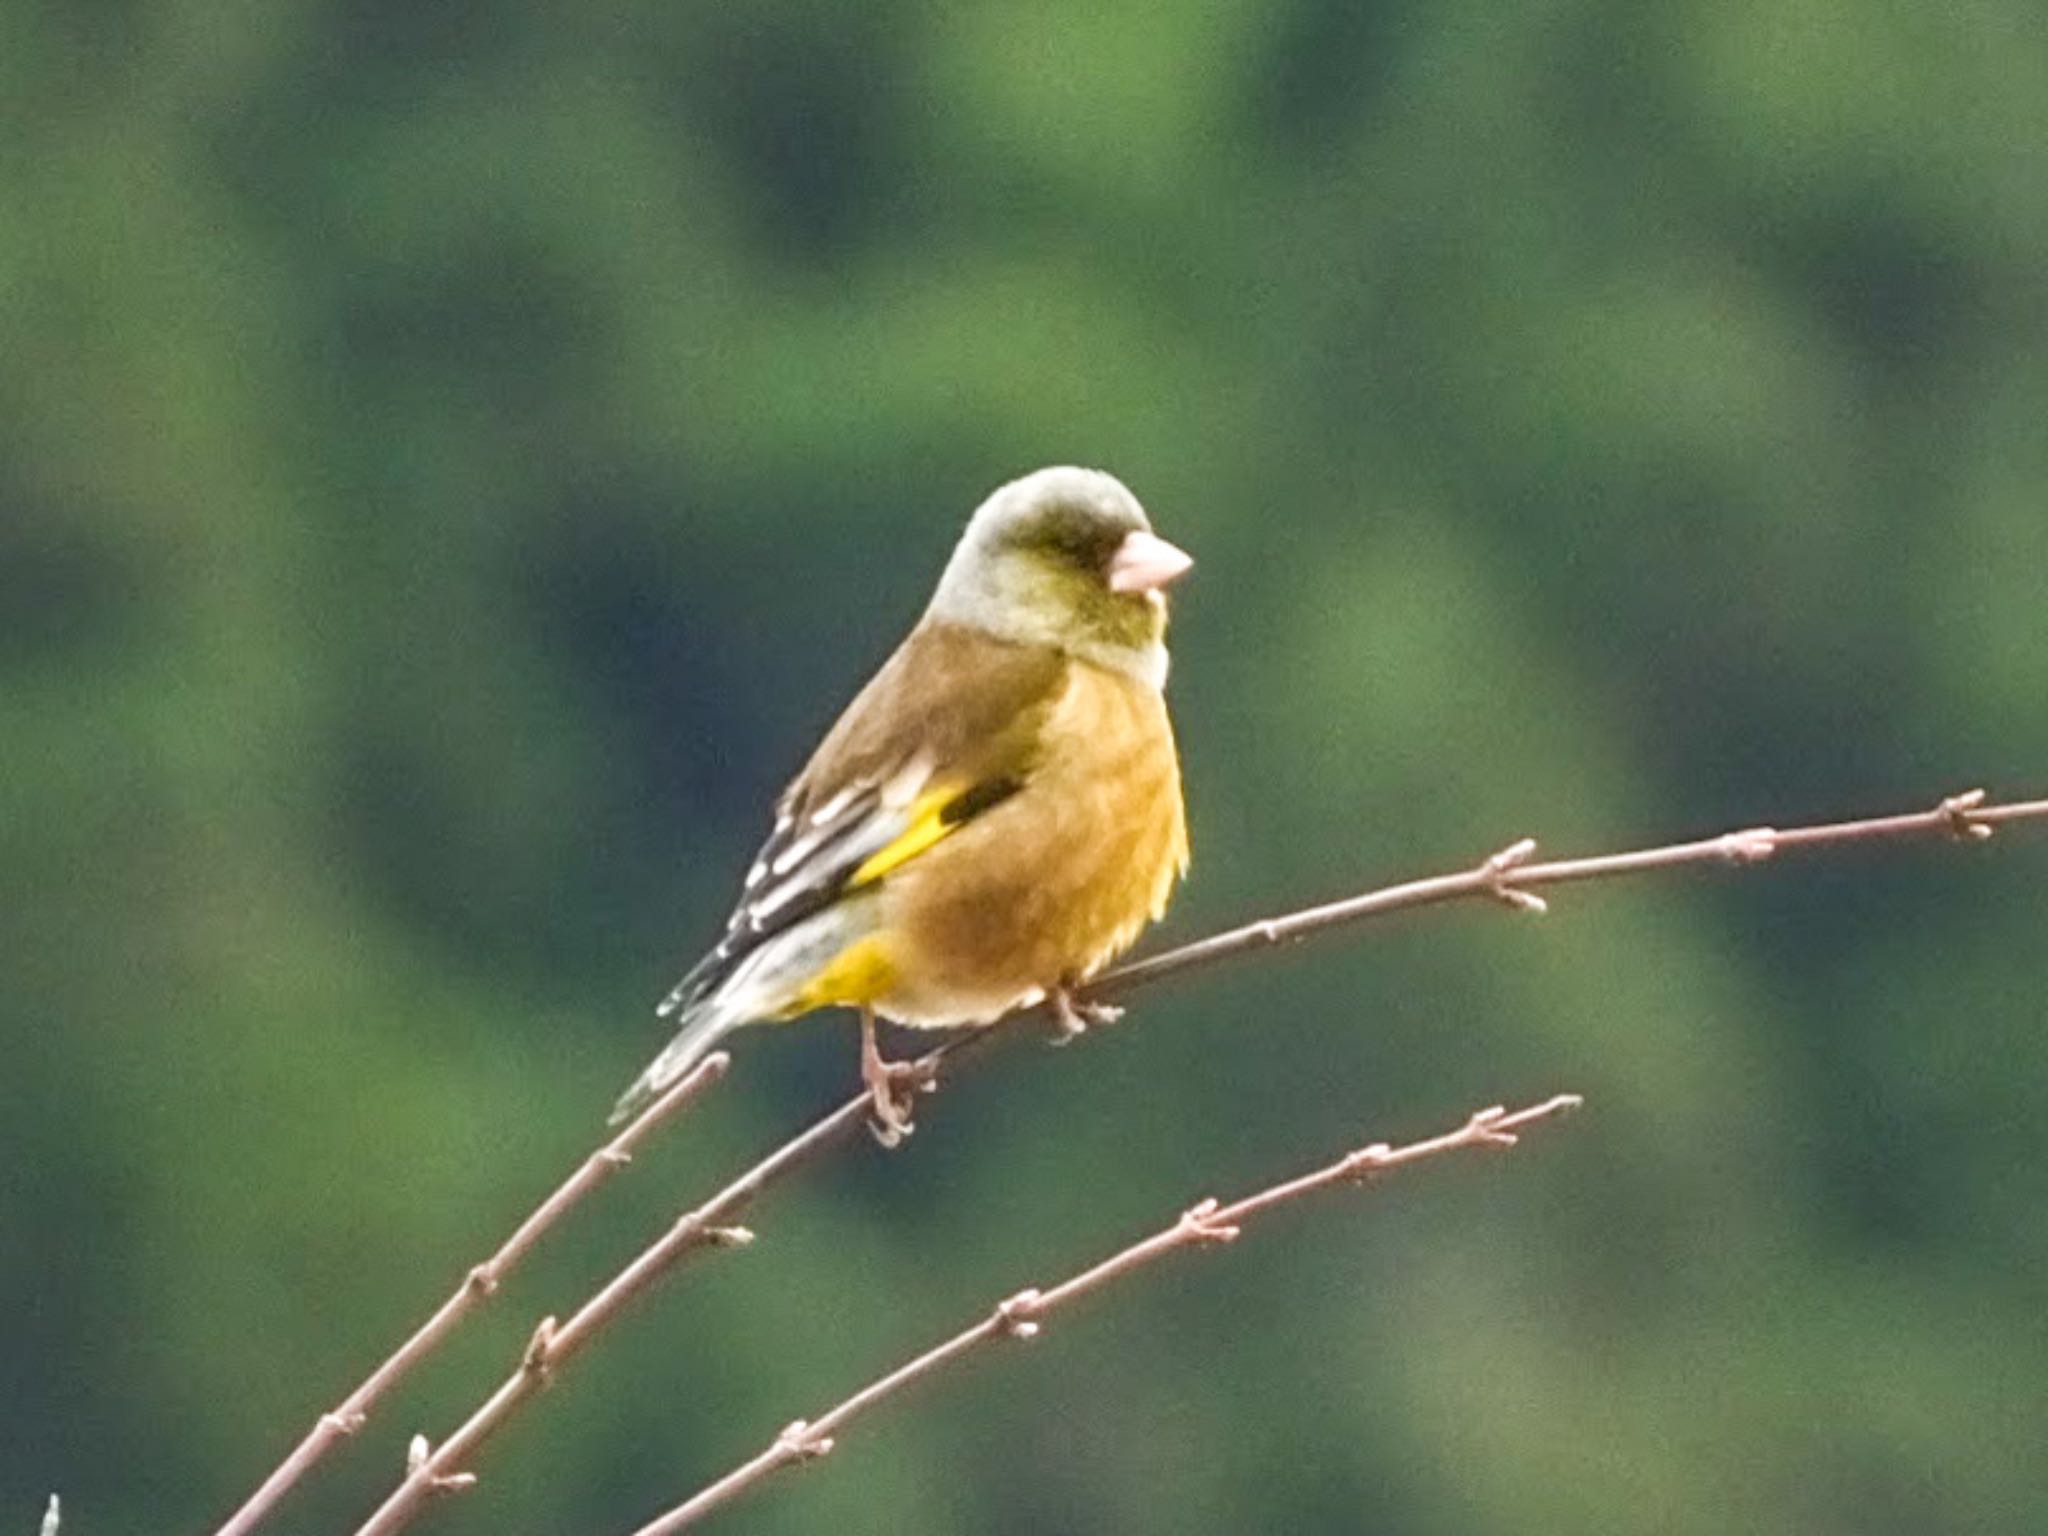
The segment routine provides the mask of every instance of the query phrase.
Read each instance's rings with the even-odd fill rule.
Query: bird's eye
[[[1028,544],[1070,566],[1091,573],[1104,573],[1125,531],[1078,510],[1057,509],[1048,513],[1027,536]]]

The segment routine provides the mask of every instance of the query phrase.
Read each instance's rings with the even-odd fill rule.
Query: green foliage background
[[[1179,604],[1174,699],[1188,765],[1196,872],[1160,940],[1471,858],[1527,832],[1560,852],[1925,803],[1972,782],[2039,793],[2048,756],[2043,597],[2048,561],[2048,29],[2036,4],[1610,3],[820,4],[13,3],[0,11],[0,966],[7,1108],[0,1129],[0,1516],[25,1530],[53,1486],[80,1536],[204,1530],[591,1142],[612,1096],[660,1042],[647,1005],[716,929],[780,780],[916,612],[964,513],[998,480],[1051,460],[1114,468],[1202,563]],[[1923,845],[1567,892],[1540,924],[1478,909],[1427,914],[1145,997],[1128,1027],[1062,1055],[1019,1050],[945,1094],[903,1155],[859,1151],[763,1208],[760,1242],[661,1292],[493,1448],[480,1489],[421,1528],[458,1533],[619,1531],[1004,1293],[1097,1256],[1205,1192],[1249,1187],[1362,1138],[1425,1132],[1483,1103],[1580,1088],[1589,1112],[1510,1160],[1432,1169],[1167,1273],[931,1390],[727,1522],[749,1531],[2038,1532],[2046,1524],[2043,843],[2023,832],[1972,852]],[[347,1531],[398,1471],[407,1435],[443,1433],[524,1340],[710,1184],[848,1088],[851,1032],[818,1020],[745,1038],[729,1088],[600,1199],[278,1519],[278,1532]]]

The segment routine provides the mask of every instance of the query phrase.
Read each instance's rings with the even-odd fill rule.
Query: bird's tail
[[[679,1032],[617,1102],[608,1122],[616,1125],[634,1116],[697,1065],[727,1033],[752,1020],[753,1013],[735,1006],[731,999],[715,992],[678,1011]]]
[[[657,1013],[676,1022],[677,1035],[617,1103],[610,1120],[614,1125],[640,1111],[698,1063],[725,1035],[749,1023],[791,1017],[817,1003],[806,999],[805,987],[851,945],[874,930],[878,910],[871,899],[842,900],[741,952],[724,943],[707,955],[664,1000]]]

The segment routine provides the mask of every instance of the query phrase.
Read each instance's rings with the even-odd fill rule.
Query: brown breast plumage
[[[1048,989],[1086,979],[1129,946],[1164,906],[1187,861],[1187,840],[1176,748],[1162,695],[1134,678],[1083,661],[1068,660],[1064,682],[1043,728],[1043,752],[1026,788],[891,875],[881,894],[896,986],[876,1002],[885,1015],[905,1023],[938,1025],[986,1021]]]

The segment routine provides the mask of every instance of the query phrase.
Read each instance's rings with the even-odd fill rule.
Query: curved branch
[[[725,1075],[730,1058],[721,1052],[707,1058],[580,1165],[568,1179],[532,1211],[495,1253],[472,1269],[439,1308],[335,1408],[321,1415],[310,1431],[220,1529],[216,1536],[246,1536],[291,1488],[339,1442],[362,1429],[372,1408],[447,1337],[475,1307],[494,1293],[502,1279],[554,1224],[585,1196],[630,1161],[634,1147]]]
[[[1929,811],[1785,829],[1753,828],[1700,840],[1622,853],[1543,863],[1530,862],[1536,843],[1523,839],[1466,870],[1377,889],[1340,901],[1255,922],[1119,967],[1091,983],[1081,994],[1087,1002],[1119,997],[1155,982],[1400,910],[1477,897],[1536,914],[1547,907],[1529,888],[1698,864],[1753,865],[1785,850],[1927,835],[1981,842],[1998,824],[2048,818],[2048,799],[1992,805],[1980,789],[1946,798]],[[558,1328],[545,1318],[514,1371],[446,1441],[409,1461],[406,1475],[355,1536],[391,1536],[406,1526],[434,1494],[469,1487],[471,1456],[548,1377],[638,1294],[693,1252],[751,1237],[732,1224],[761,1194],[853,1137],[865,1122],[870,1100],[864,1089],[772,1153],[711,1199],[687,1214]],[[913,1063],[925,1092],[936,1091],[942,1064],[961,1060],[1048,1013],[1041,1004],[935,1048]]]
[[[1577,1095],[1562,1094],[1510,1114],[1500,1105],[1474,1113],[1460,1128],[1396,1148],[1380,1142],[1351,1152],[1322,1168],[1224,1205],[1206,1198],[1184,1212],[1179,1220],[1049,1289],[1027,1288],[1000,1302],[980,1321],[865,1386],[816,1419],[789,1424],[763,1451],[635,1532],[635,1536],[672,1536],[743,1494],[775,1472],[831,1454],[847,1426],[864,1413],[968,1353],[1003,1339],[1028,1340],[1037,1334],[1044,1319],[1069,1304],[1180,1249],[1233,1241],[1248,1222],[1276,1207],[1341,1183],[1364,1184],[1385,1171],[1436,1155],[1469,1148],[1515,1146],[1519,1129],[1582,1103]]]
[[[1531,894],[1531,887],[1591,880],[1696,864],[1753,865],[1782,852],[1859,842],[1934,835],[1972,842],[1988,840],[1999,825],[2048,818],[2048,799],[1991,804],[1982,788],[1945,797],[1931,810],[1782,829],[1758,826],[1703,839],[1622,853],[1540,863],[1530,862],[1537,845],[1533,839],[1519,840],[1470,869],[1381,888],[1342,900],[1245,925],[1118,968],[1087,989],[1090,998],[1111,996],[1252,951],[1288,944],[1384,913],[1478,897],[1540,915],[1548,904]]]

